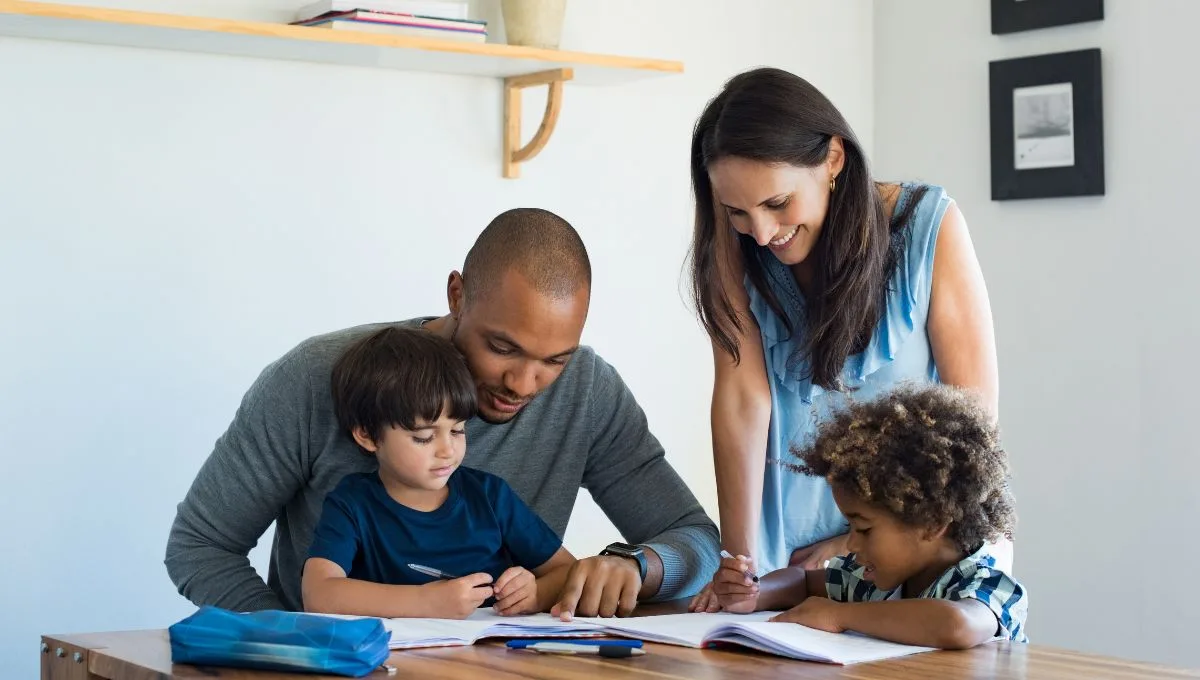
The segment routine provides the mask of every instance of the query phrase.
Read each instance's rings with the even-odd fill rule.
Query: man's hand
[[[421,587],[428,589],[428,607],[431,612],[436,612],[433,616],[439,618],[466,618],[494,594],[491,575],[484,573],[477,573],[456,579],[439,581],[427,584]]]
[[[570,620],[574,615],[610,617],[614,615],[627,616],[633,612],[642,585],[639,567],[634,560],[614,556],[595,556],[579,560],[571,568],[557,602],[551,609],[551,614],[564,620]]]
[[[797,606],[774,617],[770,620],[774,622],[788,622],[795,623],[816,629],[834,633],[841,633],[846,630],[840,619],[840,615],[845,605],[823,597],[808,597]]]
[[[493,607],[501,616],[508,616],[536,613],[538,609],[537,604],[537,586],[536,579],[533,573],[521,567],[511,567],[498,578],[495,585],[495,595],[497,600]]]

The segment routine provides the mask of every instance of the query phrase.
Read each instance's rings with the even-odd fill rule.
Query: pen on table
[[[747,578],[751,578],[755,583],[759,582],[759,577],[754,574],[748,569],[744,569],[743,573]],[[721,557],[729,559],[737,559],[727,551],[722,549],[720,553]]]
[[[590,644],[583,644],[563,642],[537,642],[539,643],[513,648],[541,653],[576,655],[595,655],[610,658],[624,658],[635,656],[644,655],[645,651],[641,648],[628,645]]]
[[[520,649],[541,644],[560,644],[640,648],[643,647],[643,641],[636,639],[586,639],[564,638],[523,638],[507,641],[506,646],[512,649]]]
[[[439,579],[452,580],[458,577],[454,576],[433,568],[417,564],[410,564],[407,565],[409,569],[428,576]]]

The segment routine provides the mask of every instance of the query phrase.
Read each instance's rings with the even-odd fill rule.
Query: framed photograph
[[[998,35],[1042,28],[1100,20],[1104,19],[1103,0],[992,0],[992,33]]]
[[[1096,195],[1105,194],[1101,69],[1101,53],[1099,48],[990,62],[990,112],[992,200],[1001,200]]]

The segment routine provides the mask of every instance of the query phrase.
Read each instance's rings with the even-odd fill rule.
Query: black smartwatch
[[[648,561],[642,547],[619,542],[615,542],[608,545],[605,549],[600,552],[600,556],[616,556],[636,560],[639,567],[640,579],[644,582],[646,578],[648,570]]]

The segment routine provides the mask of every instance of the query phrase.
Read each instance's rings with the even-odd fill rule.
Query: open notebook
[[[616,619],[576,619],[602,625],[605,631],[615,635],[662,643],[698,648],[718,647],[729,645],[745,647],[766,653],[795,659],[838,664],[850,664],[899,657],[933,650],[933,648],[898,644],[852,633],[835,634],[790,623],[778,623],[766,621],[777,612],[761,612],[745,615],[723,613],[713,614],[682,614]]]
[[[440,646],[464,646],[488,638],[588,637],[608,635],[694,648],[736,645],[783,657],[838,664],[849,664],[898,657],[931,650],[931,648],[896,644],[856,634],[833,634],[793,624],[767,622],[774,612],[762,612],[745,615],[723,613],[711,614],[684,614],[623,618],[578,618],[568,623],[545,614],[502,618],[489,609],[480,609],[464,620],[408,618],[382,620],[391,635],[390,648],[395,649]]]

